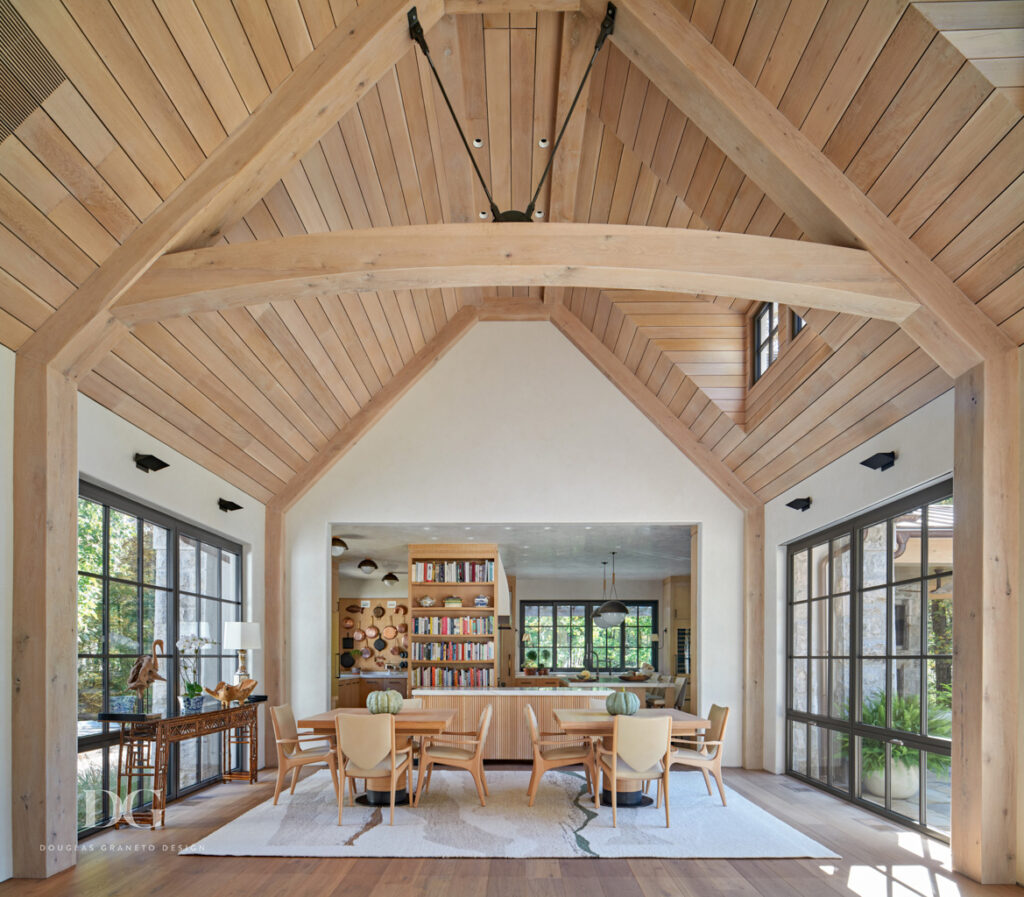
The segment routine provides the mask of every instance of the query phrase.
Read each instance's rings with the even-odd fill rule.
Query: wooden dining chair
[[[686,700],[688,681],[688,676],[684,675],[674,677],[674,688],[671,698],[671,704],[675,709],[682,710]],[[659,695],[648,694],[646,703],[648,707],[664,707],[668,704],[669,698],[669,686],[661,690],[663,694]]]
[[[275,737],[278,763],[278,772],[273,802],[276,806],[289,769],[293,772],[290,793],[294,794],[301,766],[317,763],[325,763],[330,770],[336,793],[339,787],[337,754],[331,745],[329,736],[321,734],[298,732],[293,711],[289,704],[269,708]],[[322,747],[311,749],[302,746],[315,741],[326,742]]]
[[[527,704],[524,708],[533,748],[533,769],[527,792],[530,806],[534,806],[535,796],[541,779],[545,771],[583,764],[588,786],[592,789],[596,788],[596,778],[593,745],[589,738],[566,740],[564,733],[540,733],[536,714],[531,705]]]
[[[341,760],[341,781],[338,796],[338,825],[342,825],[345,786],[348,779],[350,804],[354,804],[354,790],[352,784],[356,778],[371,779],[388,778],[390,782],[390,824],[393,826],[397,781],[411,770],[412,747],[408,745],[399,747],[396,743],[394,714],[355,714],[342,712],[337,715],[335,722],[338,749]]]
[[[615,715],[610,750],[596,745],[598,771],[604,774],[611,794],[612,804],[613,827],[617,826],[617,782],[622,779],[637,781],[640,786],[645,782],[655,779],[659,780],[659,805],[662,791],[660,785],[664,782],[666,828],[670,826],[668,787],[668,758],[671,751],[671,733],[672,719],[668,716],[635,716]],[[599,807],[600,789],[594,788],[594,808]]]
[[[489,794],[483,764],[483,755],[494,707],[488,703],[482,711],[476,732],[447,732],[424,739],[420,757],[420,768],[416,792],[415,805],[419,804],[421,793],[429,790],[433,765],[463,769],[470,772],[474,780],[482,807],[486,805],[485,795]]]
[[[711,724],[709,728],[704,734],[693,737],[677,737],[672,739],[672,749],[668,761],[669,767],[676,765],[692,767],[701,770],[708,790],[708,795],[712,794],[709,772],[715,778],[723,806],[727,806],[721,773],[724,736],[730,708],[717,705],[712,705],[708,718]]]

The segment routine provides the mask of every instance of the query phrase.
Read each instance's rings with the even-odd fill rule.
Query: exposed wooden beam
[[[551,320],[568,339],[656,426],[732,501],[743,511],[755,511],[762,506],[761,502],[739,479],[733,471],[698,440],[684,423],[672,414],[664,404],[565,305],[557,305],[551,309]]]
[[[747,769],[764,769],[764,675],[765,663],[764,589],[765,575],[764,510],[762,506],[744,511],[744,664],[743,689],[743,766]]]
[[[574,11],[580,9],[580,0],[445,0],[445,14],[498,14],[512,12],[545,12]]]
[[[593,224],[476,224],[430,225],[297,236],[268,241],[224,245],[169,254],[156,262],[115,308],[115,314],[127,324],[279,299],[347,291],[505,285],[557,285],[720,294],[819,307],[902,322],[918,306],[898,282],[867,253],[859,250],[756,236],[685,229]]]
[[[1017,639],[1020,608],[1020,501],[1021,401],[1018,351],[1014,350],[973,369],[957,380],[955,393],[954,494],[956,521],[954,532],[954,643],[951,842],[954,869],[984,883],[1011,883],[1015,882],[1017,739],[1018,690],[1021,686]]]
[[[715,144],[816,242],[865,247],[919,300],[921,307],[901,325],[952,377],[961,375],[987,357],[994,357],[1012,348],[1009,339],[956,287],[954,283],[713,47],[669,0],[620,0],[613,41]],[[582,7],[595,13],[601,5],[597,0],[587,0]]]
[[[77,674],[76,670],[77,572],[77,391],[72,383],[43,364],[18,356],[16,362],[13,515],[12,527],[14,559],[12,638],[12,721],[10,751],[12,778],[11,826],[14,876],[44,878],[75,864],[74,849],[56,849],[75,844],[77,836],[76,777]]]
[[[297,501],[351,448],[373,427],[410,388],[444,356],[479,319],[478,309],[471,306],[458,311],[424,348],[418,353],[362,407],[359,411],[267,505],[268,512],[286,512]]]
[[[20,351],[75,377],[82,376],[116,341],[124,330],[109,314],[110,307],[158,257],[169,250],[210,243],[226,226],[241,218],[397,61],[410,48],[406,0],[375,0],[356,9],[327,37],[232,135],[225,140],[196,170],[23,345]],[[444,0],[418,0],[417,7],[423,27],[428,30],[441,18]]]

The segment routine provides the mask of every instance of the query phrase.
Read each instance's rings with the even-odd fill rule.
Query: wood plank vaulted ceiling
[[[0,341],[15,351],[357,5],[346,0],[0,0]],[[674,0],[698,31],[1018,345],[1024,342],[1024,148],[1021,1],[914,3],[883,0]],[[84,393],[262,501],[280,491],[387,384],[427,346],[462,307],[545,299],[539,286],[381,291],[293,298],[136,325],[79,384]],[[894,323],[816,310],[764,377],[748,389],[749,301],[717,296],[548,287],[546,299],[562,302],[703,445],[763,500],[771,499],[846,451],[951,387],[951,379]],[[408,53],[220,240],[231,243],[347,229],[476,221],[487,206],[424,61],[410,40]],[[537,204],[548,219],[726,231],[800,239],[801,231],[610,42],[598,59],[587,93],[578,163],[546,187]],[[484,140],[476,156],[500,208],[525,208],[555,138],[565,12],[446,15],[426,36],[468,136]]]

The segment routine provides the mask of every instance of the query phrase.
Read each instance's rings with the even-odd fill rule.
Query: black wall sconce
[[[860,462],[860,464],[871,469],[879,471],[884,471],[893,467],[897,456],[895,452],[879,452]]]
[[[795,510],[804,511],[808,510],[812,504],[812,500],[809,496],[805,498],[797,498],[786,503],[786,506]]]
[[[242,509],[242,506],[232,501],[222,498],[218,498],[218,506],[222,511],[227,512],[234,511]]]
[[[170,466],[168,463],[151,454],[147,454],[135,453],[134,460],[137,468],[147,473],[159,471]]]

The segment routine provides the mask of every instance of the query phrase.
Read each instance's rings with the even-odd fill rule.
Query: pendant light
[[[419,22],[416,7],[410,9],[408,16],[410,38],[418,44],[427,61],[446,104],[487,199],[492,217],[495,222],[528,222],[533,220],[535,205],[569,121],[580,97],[595,60],[606,40],[613,33],[616,11],[614,4],[609,3],[589,62],[538,183],[535,191],[525,211],[512,210],[502,211],[498,209],[474,157],[442,82],[431,58],[422,26]],[[481,217],[486,217],[486,213],[481,212]],[[536,215],[541,216],[542,212],[538,211]]]
[[[334,557],[339,557],[347,551],[348,549],[347,543],[340,537],[333,537],[331,541],[331,555]]]
[[[611,591],[608,597],[597,610],[593,618],[594,623],[601,628],[608,629],[621,625],[628,615],[628,607],[618,600],[616,588],[615,561],[616,552],[612,551],[611,555],[612,561],[612,582]]]
[[[371,574],[378,569],[378,566],[372,559],[366,558],[358,563],[358,569],[367,575]]]
[[[399,582],[397,575],[393,572],[388,572],[382,577],[382,581],[385,585],[389,586],[393,586]]]

